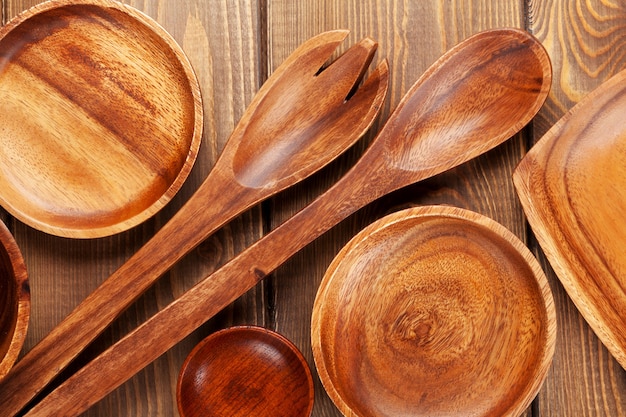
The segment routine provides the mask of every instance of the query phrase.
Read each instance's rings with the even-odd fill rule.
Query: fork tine
[[[363,135],[371,125],[374,119],[384,104],[388,90],[388,64],[386,59],[381,61],[371,74],[346,102],[336,108],[336,112],[332,117],[333,123],[329,124],[339,128],[348,125],[356,132],[360,132],[359,137]],[[328,134],[334,134],[331,128]],[[355,115],[360,115],[356,118],[355,119]]]
[[[333,53],[349,34],[349,30],[333,30],[322,33],[311,38],[303,43],[291,54],[283,62],[279,68],[289,68],[293,71],[293,65],[306,67],[306,72],[312,75],[318,72],[329,59]]]
[[[322,69],[318,76],[318,82],[325,84],[332,84],[334,87],[328,91],[336,95],[338,100],[347,100],[351,94],[353,94],[368,68],[375,54],[378,44],[370,38],[364,38],[356,44],[351,47],[327,67]]]
[[[356,85],[351,94],[347,99],[347,106],[352,111],[356,111],[360,106],[365,105],[369,106],[374,105],[382,106],[387,89],[388,81],[388,73],[389,69],[387,60],[383,59],[377,66],[370,76],[366,79],[360,87]]]

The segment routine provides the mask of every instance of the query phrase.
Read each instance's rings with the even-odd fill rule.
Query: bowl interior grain
[[[7,374],[15,362],[23,346],[27,331],[30,313],[30,296],[27,272],[21,253],[13,237],[3,222],[0,221],[0,379]]]
[[[123,231],[136,225],[154,214],[172,198],[187,177],[196,158],[202,132],[202,109],[198,84],[190,64],[179,46],[157,23],[131,7],[109,0],[66,0],[43,3],[24,12],[0,29],[0,139],[0,204],[21,221],[47,233],[74,238],[100,237]]]
[[[475,213],[451,207],[435,206],[402,211],[386,217],[369,226],[346,245],[334,260],[324,277],[315,301],[312,322],[312,342],[314,357],[323,385],[343,415],[372,416],[501,416],[519,415],[532,401],[545,377],[553,355],[555,339],[555,315],[552,297],[544,274],[536,261],[522,243],[505,228],[491,220]]]
[[[177,388],[177,398],[180,415],[184,417],[212,415],[270,417],[278,416],[291,417],[305,417],[310,415],[313,407],[313,384],[311,372],[306,361],[298,349],[285,337],[275,332],[257,326],[239,326],[219,331],[209,336],[196,346],[186,359],[179,376]]]
[[[513,182],[532,231],[561,284],[581,314],[607,349],[622,367],[626,369],[626,259],[624,252],[626,241],[626,125],[624,121],[624,110],[626,106],[626,71],[620,71],[584,97],[555,123],[521,160],[513,174]]]

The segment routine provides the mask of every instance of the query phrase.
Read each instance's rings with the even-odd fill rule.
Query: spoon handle
[[[20,360],[0,384],[0,402],[4,415],[13,415],[17,413],[86,347],[133,302],[176,262],[230,219],[251,205],[251,193],[244,193],[242,186],[222,178],[219,170],[214,169],[198,190],[168,223],[134,255],[106,280],[80,304],[57,326]],[[217,184],[228,184],[218,188]]]
[[[308,206],[209,276],[204,279],[80,370],[34,407],[26,416],[67,416],[79,414],[94,404],[157,358],[251,288],[302,248],[362,207],[389,191],[392,176],[384,174],[386,168],[374,169],[378,161],[384,160],[369,153],[370,158],[363,157],[342,179]],[[365,168],[378,178],[366,175],[360,167]],[[376,186],[368,189],[368,183]]]

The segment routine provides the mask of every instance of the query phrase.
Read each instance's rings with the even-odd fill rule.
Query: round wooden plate
[[[3,222],[0,220],[0,379],[8,373],[17,359],[24,343],[28,327],[30,315],[30,295],[27,270],[21,253],[12,235]]]
[[[324,387],[341,412],[347,416],[512,416],[521,414],[529,405],[541,386],[551,362],[555,345],[555,314],[552,296],[546,278],[538,263],[524,245],[507,229],[486,217],[463,209],[441,206],[433,206],[405,210],[388,216],[372,224],[352,239],[335,258],[324,277],[315,301],[312,322],[312,345],[315,362]]]
[[[308,417],[312,412],[314,393],[312,375],[305,359],[300,352],[288,339],[277,333],[261,327],[251,326],[239,326],[225,329],[212,334],[198,344],[188,356],[180,372],[177,388],[177,396],[179,411],[182,417],[203,416],[246,417],[252,416],[259,417]]]
[[[56,0],[40,4],[22,13],[0,29],[0,204],[19,220],[46,233],[75,238],[95,238],[121,232],[138,224],[156,213],[175,195],[187,177],[196,158],[201,139],[203,114],[198,83],[190,64],[179,46],[158,24],[137,10],[113,0]]]

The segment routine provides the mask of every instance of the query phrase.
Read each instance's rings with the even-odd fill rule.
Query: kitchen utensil
[[[519,416],[530,404],[537,393],[549,369],[555,349],[556,319],[554,304],[547,280],[539,264],[522,242],[503,226],[484,216],[467,210],[444,206],[430,206],[404,210],[384,217],[364,229],[340,251],[325,274],[315,300],[312,318],[312,347],[316,366],[322,382],[332,400],[345,416],[499,416]]]
[[[560,119],[530,150],[515,170],[513,180],[529,222],[540,245],[560,281],[578,309],[600,339],[622,367],[626,368],[626,322],[624,314],[626,310],[626,259],[623,254],[626,243],[626,132],[624,113],[626,107],[626,71],[622,71],[590,93]]]
[[[20,250],[12,235],[4,223],[0,220],[0,380],[7,374],[17,359],[24,343],[28,327],[30,314],[30,295],[27,270]]]
[[[367,131],[381,108],[386,94],[388,71],[386,61],[382,61],[364,83],[356,89],[374,55],[376,43],[367,38],[353,46],[327,68],[320,70],[349,32],[338,30],[321,34],[304,43],[273,73],[254,98],[233,133],[208,177],[180,211],[148,242],[85,300],[45,338],[21,359],[0,386],[0,402],[7,414],[16,413],[129,305],[177,261],[230,219],[264,199],[308,176],[325,165],[354,143]]]
[[[126,230],[146,220],[167,204],[180,188],[190,172],[201,142],[203,112],[198,82],[184,53],[169,34],[151,19],[129,6],[110,0],[61,0],[42,3],[22,13],[0,29],[0,164],[0,205],[21,221],[44,232],[64,237],[91,238],[106,236]]]
[[[532,35],[517,29],[495,29],[474,35],[452,48],[430,67],[408,92],[362,157],[344,177],[312,203],[170,304],[73,375],[32,409],[31,416],[46,416],[79,414],[148,364],[248,290],[299,250],[360,208],[384,194],[452,168],[494,147],[512,136],[531,120],[546,99],[552,77],[550,61],[545,49]]]
[[[277,416],[290,417],[306,417],[310,415],[313,407],[314,391],[312,375],[305,359],[295,345],[283,336],[265,328],[253,326],[230,327],[212,334],[199,343],[188,356],[180,372],[177,387],[177,401],[181,417],[227,416],[234,417],[273,417]]]

